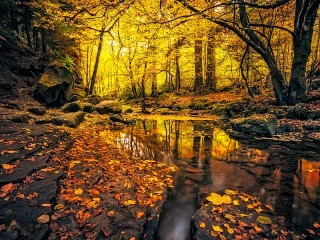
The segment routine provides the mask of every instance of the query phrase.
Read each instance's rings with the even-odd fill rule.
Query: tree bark
[[[210,30],[209,36],[209,40],[207,44],[207,62],[206,81],[206,86],[210,89],[214,91],[216,90],[216,74],[215,53],[215,44],[214,42],[212,30]]]
[[[175,82],[175,87],[178,92],[180,91],[181,87],[181,79],[180,70],[179,59],[179,55],[178,51],[180,50],[176,50],[177,52],[176,51],[175,62],[176,67]]]
[[[89,94],[93,94],[96,81],[96,78],[98,70],[99,63],[102,50],[103,43],[105,31],[105,25],[103,25],[101,29],[101,31],[99,37],[99,41],[98,48],[97,52],[96,59],[92,76],[90,84],[89,93]]]
[[[25,6],[24,11],[24,20],[26,36],[28,45],[32,50],[32,43],[30,31],[31,27],[31,22],[30,11],[28,6]]]
[[[202,49],[202,45],[203,41],[200,39],[196,39],[195,42],[195,75],[194,90],[195,92],[199,92],[199,91],[203,85],[203,68]]]
[[[320,4],[318,0],[304,1],[300,0],[296,0],[295,19],[294,29],[295,37],[293,40],[294,52],[294,56],[291,69],[291,73],[289,86],[288,91],[288,102],[291,106],[306,99],[306,81],[305,77],[308,59],[311,52],[311,48],[313,32],[314,27],[318,9]]]

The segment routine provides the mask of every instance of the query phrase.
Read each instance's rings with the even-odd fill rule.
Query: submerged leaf
[[[201,228],[205,228],[206,226],[207,225],[203,222],[199,222],[200,229]]]
[[[225,192],[226,194],[231,195],[236,195],[237,193],[238,192],[228,189],[226,189]]]
[[[265,225],[270,224],[272,224],[272,222],[270,218],[263,216],[259,216],[257,219],[258,222]]]
[[[50,216],[48,215],[42,215],[37,218],[38,223],[43,224],[44,224],[50,221]]]
[[[220,226],[212,225],[212,229],[216,232],[223,232],[223,230]]]

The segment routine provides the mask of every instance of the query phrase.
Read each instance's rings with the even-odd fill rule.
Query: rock
[[[320,110],[316,109],[318,110],[312,110],[308,112],[307,117],[309,119],[320,119]]]
[[[36,86],[34,93],[34,97],[40,101],[45,103],[51,106],[61,106],[69,100],[71,87],[73,86],[74,80],[74,75],[65,68],[61,67],[49,66],[39,80]]]
[[[84,112],[88,113],[92,113],[93,111],[93,104],[87,102],[83,102],[80,104]]]
[[[319,78],[312,80],[310,88],[312,89],[310,90],[318,90],[320,87],[320,78]]]
[[[72,113],[67,113],[57,117],[53,118],[52,123],[54,123],[56,125],[66,125],[66,126],[75,128],[76,127],[84,120],[84,112],[80,111]]]
[[[278,119],[283,118],[286,116],[286,112],[285,109],[275,108],[271,108],[273,109],[269,109],[268,113],[271,114],[275,115]]]
[[[189,173],[202,173],[205,171],[203,169],[191,167],[189,166],[185,168],[185,171]]]
[[[44,118],[39,118],[35,120],[35,123],[38,124],[47,124],[52,122],[52,117],[42,117]]]
[[[102,101],[94,107],[94,110],[101,114],[116,113],[114,114],[120,113],[122,112],[121,105],[120,105],[115,101]]]
[[[94,95],[92,95],[88,96],[85,100],[85,102],[91,103],[91,104],[95,105],[100,103],[101,101],[102,103],[102,98],[98,96]]]
[[[82,110],[82,108],[79,102],[69,102],[71,103],[66,103],[66,104],[62,106],[61,110],[66,113],[73,112],[77,112],[81,110]]]
[[[308,119],[308,114],[310,110],[309,106],[308,106],[304,104],[297,104],[297,105],[290,107],[287,112],[286,117],[292,119],[297,119],[304,120]]]
[[[19,123],[28,123],[28,121],[30,118],[31,117],[27,114],[24,113],[22,114],[13,115],[10,119],[12,122]]]
[[[28,108],[28,111],[34,114],[42,116],[45,115],[46,111],[46,108],[42,106],[34,106],[36,107],[32,107]]]
[[[294,126],[292,124],[286,123],[284,124],[279,126],[276,131],[278,134],[289,132],[293,132],[294,130]]]
[[[129,108],[125,110],[124,113],[126,114],[133,113],[133,109]]]
[[[188,173],[187,175],[186,173],[186,178],[191,180],[197,182],[197,183],[202,182],[206,179],[206,174],[204,173]]]
[[[231,125],[234,130],[248,134],[254,135],[267,136],[272,136],[275,132],[278,126],[277,119],[274,115],[270,114],[254,114],[250,116],[245,118],[240,118],[234,119],[230,121]]]

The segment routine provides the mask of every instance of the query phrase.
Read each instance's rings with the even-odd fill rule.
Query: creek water
[[[204,190],[209,191],[221,191],[227,188],[243,191],[257,197],[265,204],[271,205],[275,210],[276,214],[283,216],[290,222],[302,230],[311,226],[314,221],[320,222],[320,150],[310,149],[289,148],[279,144],[256,142],[250,139],[240,142],[233,139],[227,134],[209,121],[159,120],[138,120],[134,126],[130,126],[120,130],[113,130],[108,134],[110,141],[116,144],[118,148],[127,152],[135,158],[146,159],[153,159],[164,163],[177,165],[180,169],[175,176],[175,186],[174,190],[163,208],[157,233],[157,240],[170,240],[177,239],[186,240],[191,239],[191,216],[197,209],[198,193]]]

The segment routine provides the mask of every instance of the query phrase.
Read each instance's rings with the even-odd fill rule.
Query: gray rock
[[[42,116],[45,115],[46,111],[46,108],[42,106],[35,106],[37,107],[32,107],[28,108],[28,111],[34,114]]]
[[[115,114],[123,112],[120,104],[115,101],[102,101],[94,107],[94,110],[101,114],[115,113]]]
[[[53,106],[58,106],[62,105],[68,101],[70,97],[70,90],[74,83],[74,75],[65,68],[61,67],[49,66],[39,80],[36,86],[34,93],[34,97],[40,101]]]
[[[278,126],[277,119],[274,115],[270,114],[254,114],[250,116],[245,118],[240,118],[234,119],[230,121],[231,125],[234,130],[248,134],[254,135],[267,136],[272,136],[275,132]]]
[[[73,112],[77,112],[81,110],[82,110],[82,108],[79,102],[69,102],[71,103],[67,103],[63,106],[62,106],[61,110],[66,113]]]
[[[76,127],[84,120],[84,112],[80,111],[72,113],[67,113],[57,117],[53,118],[52,123],[54,123],[56,125],[66,125],[66,126],[75,128]]]

